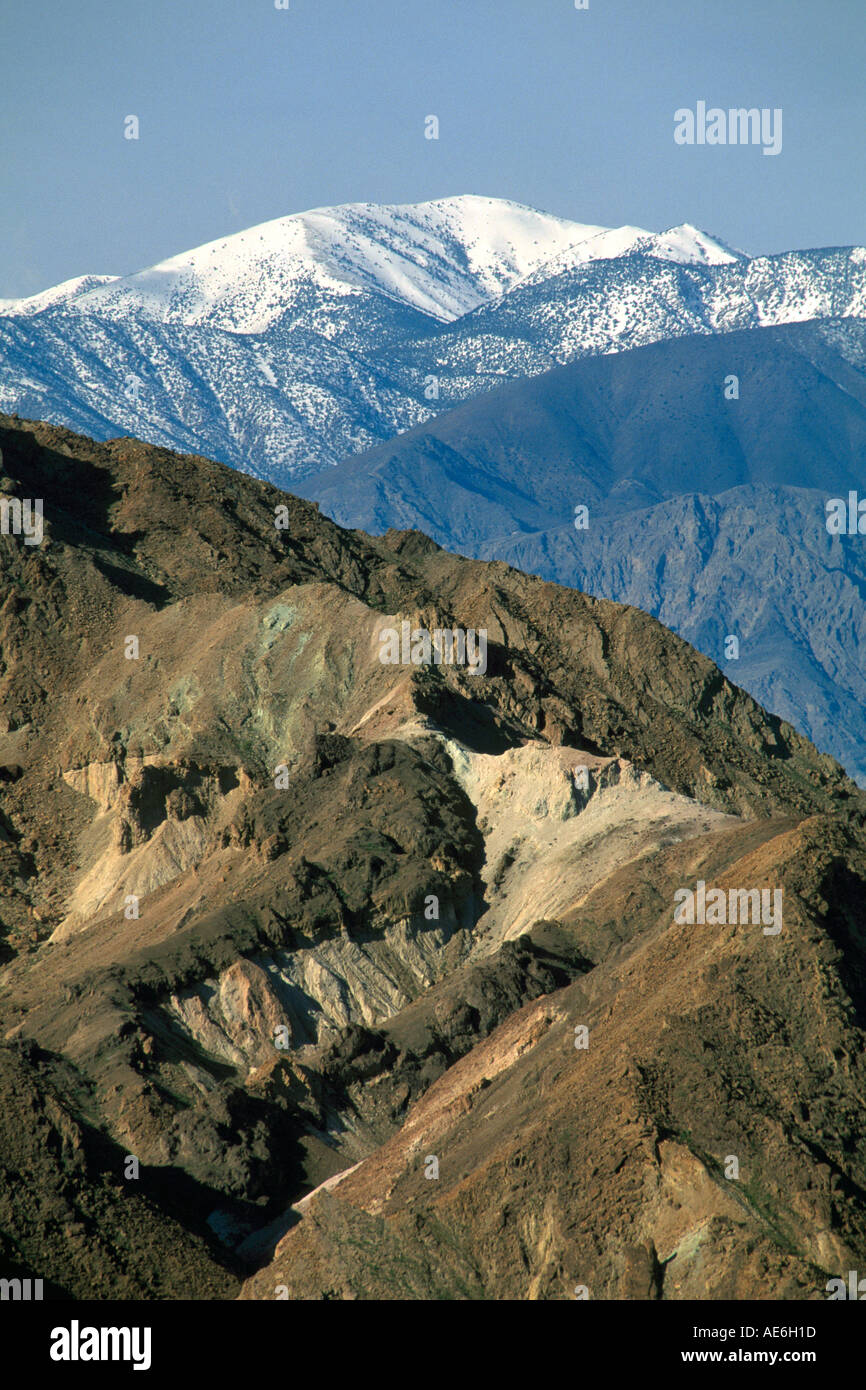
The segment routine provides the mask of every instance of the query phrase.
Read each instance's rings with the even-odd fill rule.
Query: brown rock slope
[[[711,664],[644,614],[443,552],[415,532],[374,539],[340,530],[307,504],[213,463],[118,439],[101,445],[49,426],[0,417],[4,496],[44,499],[44,543],[0,536],[0,1155],[9,1174],[32,1167],[33,1212],[0,1203],[0,1263],[49,1279],[58,1292],[124,1297],[228,1296],[258,1263],[244,1295],[320,1297],[570,1297],[578,1284],[598,1296],[816,1296],[838,1265],[866,1257],[862,1101],[864,797],[835,764],[728,682]],[[379,632],[400,623],[488,629],[488,672],[381,665]],[[673,924],[674,891],[702,879],[725,888],[784,888],[784,928]],[[31,1095],[60,1139],[20,1152],[20,1096]],[[424,1177],[426,1155],[439,1157],[439,1178]],[[129,1154],[140,1160],[138,1179],[123,1175]],[[724,1176],[728,1155],[739,1158],[739,1179]],[[580,1024],[589,1027],[588,1049],[573,1046]],[[59,1225],[47,1196],[64,1193]]]
[[[592,895],[562,928],[591,943],[626,934],[627,940],[583,979],[520,1009],[431,1086],[398,1132],[331,1191],[314,1197],[301,1220],[278,1243],[275,1258],[247,1282],[243,1297],[342,1298],[573,1298],[580,1285],[596,1298],[824,1298],[827,1278],[862,1266],[866,1237],[862,993],[846,989],[844,953],[863,940],[864,914],[849,917],[830,906],[851,843],[821,817],[792,828],[747,828],[671,850]],[[772,939],[754,927],[672,926],[666,907],[675,885],[705,871],[718,883],[782,883],[790,909],[782,934]],[[578,1025],[589,1028],[587,1048],[573,1046]],[[438,1158],[438,1178],[427,1176],[431,1156]],[[628,924],[623,930],[623,892],[628,895]]]

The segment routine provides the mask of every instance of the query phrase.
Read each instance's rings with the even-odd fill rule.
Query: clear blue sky
[[[589,11],[575,11],[573,0],[290,0],[289,11],[277,11],[272,0],[0,0],[0,297],[31,293],[81,272],[125,274],[179,251],[287,212],[348,201],[404,202],[469,192],[509,197],[583,222],[656,228],[689,220],[752,253],[866,241],[866,0],[590,0]],[[783,153],[766,158],[757,147],[681,147],[673,142],[673,112],[701,100],[716,105],[783,108]],[[423,120],[430,113],[441,119],[440,141],[424,140]],[[123,118],[139,116],[141,139],[123,139]]]

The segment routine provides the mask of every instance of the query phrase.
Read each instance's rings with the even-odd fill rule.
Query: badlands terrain
[[[60,427],[0,415],[1,498],[44,499],[44,540],[0,535],[0,1272],[45,1279],[46,1296],[163,1299],[824,1299],[827,1282],[866,1261],[866,874],[866,796],[837,765],[651,616],[488,562],[452,556],[417,531],[344,531],[311,504],[220,464],[124,438],[96,442]],[[380,663],[381,632],[407,619],[413,626],[487,629],[488,670]],[[719,888],[783,890],[783,927],[674,921],[675,893],[703,881]]]

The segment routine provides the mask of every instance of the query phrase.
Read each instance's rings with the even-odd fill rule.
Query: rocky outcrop
[[[828,1279],[863,1262],[866,1217],[861,1198],[866,1158],[858,1116],[863,1083],[861,1013],[848,991],[827,875],[846,852],[845,837],[820,820],[789,829],[767,827],[760,846],[747,826],[645,857],[629,882],[629,931],[623,945],[621,881],[602,885],[561,928],[566,934],[619,942],[576,982],[519,1009],[436,1079],[411,1108],[402,1127],[332,1191],[313,1196],[303,1216],[276,1243],[273,1256],[245,1285],[243,1298],[270,1298],[282,1284],[291,1298],[507,1298],[824,1299]],[[719,882],[781,881],[792,905],[783,933],[773,940],[754,928],[674,925],[670,908],[675,885],[694,872],[696,850]]]

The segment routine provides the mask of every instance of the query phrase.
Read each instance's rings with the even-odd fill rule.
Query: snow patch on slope
[[[0,299],[0,314],[8,316],[21,316],[28,317],[78,298],[92,290],[114,282],[118,277],[107,275],[96,275],[90,274],[77,276],[28,297]]]

